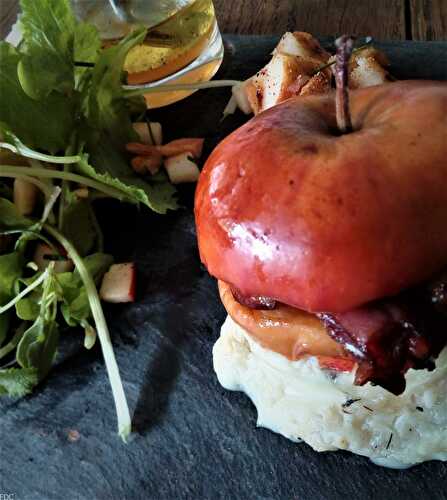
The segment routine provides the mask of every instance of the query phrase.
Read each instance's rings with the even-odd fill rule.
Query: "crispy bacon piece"
[[[355,383],[360,386],[369,381],[375,383],[396,394],[402,393],[405,389],[405,373],[409,368],[422,369],[434,369],[433,359],[437,357],[442,349],[447,343],[447,318],[435,305],[433,290],[439,290],[439,281],[438,288],[424,287],[406,292],[395,298],[370,304],[345,313],[323,313],[317,314],[334,340],[344,345],[358,361]]]

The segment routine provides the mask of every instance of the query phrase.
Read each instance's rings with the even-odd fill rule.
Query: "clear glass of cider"
[[[223,59],[223,42],[217,24],[212,0],[72,0],[76,14],[81,19],[95,24],[100,32],[105,48],[127,35],[134,27],[144,25],[149,29],[144,43],[131,49],[126,59],[124,68],[128,76],[128,88],[150,88],[167,85],[204,82],[210,80],[216,73]],[[191,94],[195,90],[170,91],[144,94],[149,108],[164,106],[177,101]]]

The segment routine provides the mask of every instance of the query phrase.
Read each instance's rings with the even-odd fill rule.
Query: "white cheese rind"
[[[396,396],[380,387],[369,384],[358,386],[353,385],[354,373],[343,373],[336,376],[320,368],[315,357],[293,362],[283,356],[263,348],[228,316],[222,328],[221,335],[213,349],[214,368],[222,386],[230,390],[244,391],[250,398],[258,410],[258,425],[272,430],[296,442],[303,440],[317,451],[343,449],[368,457],[379,465],[397,468],[406,467],[428,460],[447,460],[447,349],[438,357],[436,371],[410,370],[407,374],[407,388],[402,395]],[[357,400],[361,400],[343,407],[348,400]]]

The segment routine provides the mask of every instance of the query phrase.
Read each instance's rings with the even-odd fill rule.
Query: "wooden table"
[[[370,35],[377,39],[447,40],[447,0],[214,0],[222,33],[265,34],[281,34],[288,30],[298,30],[307,31],[319,36],[347,33],[366,36]],[[0,0],[0,37],[4,37],[10,29],[18,10],[18,0]]]

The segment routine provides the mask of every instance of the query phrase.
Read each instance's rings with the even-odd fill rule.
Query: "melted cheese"
[[[304,440],[317,451],[343,449],[368,457],[378,465],[395,468],[404,468],[426,460],[447,460],[447,349],[438,358],[436,371],[410,370],[407,374],[407,388],[403,394],[396,396],[380,387],[369,384],[360,387],[353,385],[354,373],[341,373],[336,376],[320,368],[315,358],[292,361],[281,355],[264,348],[256,342],[238,325],[229,316],[222,328],[221,336],[213,349],[214,367],[221,385],[228,389],[243,391],[250,397],[258,410],[258,425],[268,428],[296,442]]]

